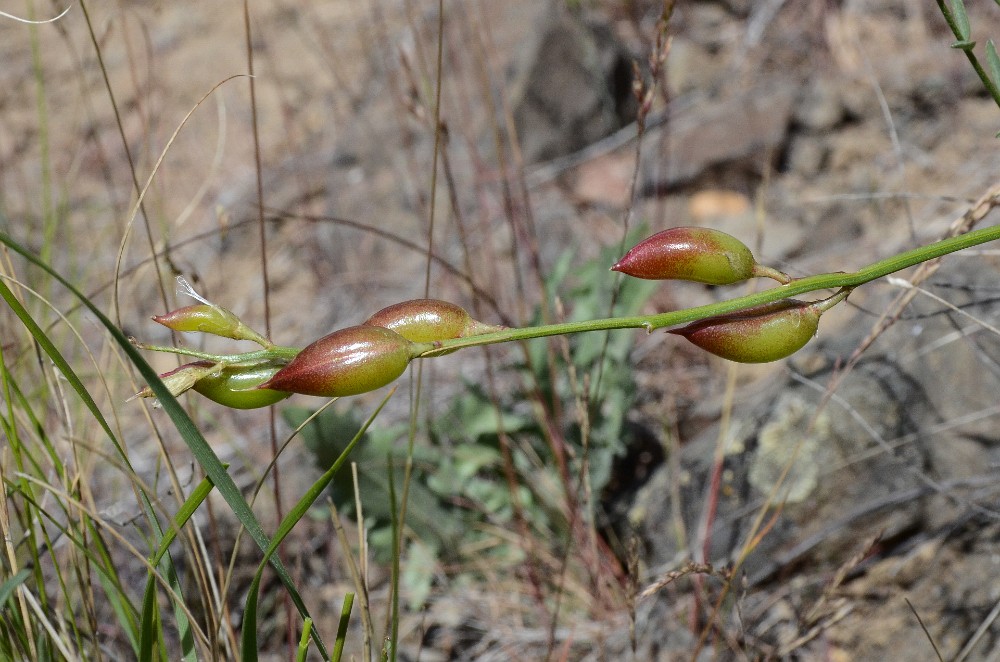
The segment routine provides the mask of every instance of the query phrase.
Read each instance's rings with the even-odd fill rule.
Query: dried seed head
[[[261,386],[263,388],[324,397],[334,397],[354,395],[377,389],[392,382],[402,374],[412,357],[411,350],[413,343],[394,331],[377,326],[360,325],[336,331],[316,341],[302,350],[292,361]]]
[[[676,227],[655,234],[636,245],[610,269],[638,278],[658,280],[663,279],[679,279],[717,285],[733,284],[754,277],[756,263],[751,251],[741,241],[730,235],[717,230],[695,227]]]
[[[702,349],[728,360],[745,363],[761,363],[774,361],[787,357],[799,350],[816,334],[822,310],[818,305],[789,299],[698,321],[679,329],[668,331],[682,336]]]

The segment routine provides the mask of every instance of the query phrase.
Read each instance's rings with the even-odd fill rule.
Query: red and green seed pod
[[[266,344],[265,340],[259,334],[248,327],[232,312],[220,306],[208,304],[195,304],[175,310],[164,315],[153,316],[153,320],[175,331],[184,332],[200,332],[238,340],[251,340],[260,344]]]
[[[740,240],[726,233],[713,229],[694,227],[676,227],[655,234],[636,245],[610,269],[638,278],[655,280],[668,279],[679,279],[717,285],[726,285],[746,280],[758,274],[753,254]]]
[[[360,325],[336,331],[316,341],[302,350],[292,361],[261,386],[263,388],[323,397],[349,396],[371,391],[391,383],[401,375],[412,358],[413,343],[394,331],[373,325]]]
[[[497,331],[501,328],[483,323],[473,319],[468,312],[459,306],[445,301],[433,299],[415,299],[391,305],[377,312],[367,319],[364,324],[389,329],[412,342],[422,343],[453,339]]]
[[[214,402],[233,409],[253,409],[269,406],[290,396],[290,392],[258,387],[276,374],[284,366],[268,362],[258,364],[226,366],[215,372],[198,380],[192,389]]]
[[[762,363],[774,361],[787,357],[799,350],[816,334],[820,317],[825,309],[823,302],[809,303],[788,299],[698,321],[679,329],[668,331],[682,336],[697,346],[713,354],[729,360],[744,363]]]

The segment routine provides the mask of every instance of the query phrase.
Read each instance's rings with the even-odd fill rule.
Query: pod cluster
[[[769,277],[786,284],[791,280],[786,274],[758,263],[749,248],[737,238],[718,230],[695,227],[676,227],[655,234],[639,243],[613,266],[612,270],[637,278],[663,280],[684,280],[716,285],[734,284],[755,277]],[[824,311],[848,296],[846,291],[821,302],[804,302],[788,299],[701,320],[670,332],[681,336],[702,349],[728,360],[747,363],[762,363],[782,359],[801,349],[817,332],[820,317]]]
[[[174,395],[193,390],[224,406],[245,409],[268,406],[295,393],[326,397],[350,396],[374,390],[396,380],[420,351],[437,342],[495,331],[501,328],[474,320],[462,307],[437,299],[416,299],[395,304],[376,312],[362,324],[337,330],[308,345],[289,361],[274,359],[253,362],[217,363],[210,361],[196,361],[159,376]],[[176,331],[196,331],[235,339],[255,341],[267,348],[273,346],[226,309],[208,302],[185,307],[152,319]],[[147,387],[138,396],[151,397],[153,393]]]

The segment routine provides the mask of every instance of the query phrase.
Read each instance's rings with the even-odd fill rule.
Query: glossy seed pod
[[[711,353],[726,359],[743,363],[764,363],[782,359],[801,349],[816,334],[822,310],[818,305],[789,299],[699,321],[669,332],[682,336],[697,346]]]
[[[235,409],[253,409],[269,406],[290,396],[291,392],[257,388],[263,383],[275,375],[282,366],[266,362],[247,366],[228,366],[208,376],[201,378],[194,384],[193,389],[210,400],[227,407]]]
[[[200,332],[238,340],[252,340],[260,343],[261,336],[248,327],[232,312],[219,306],[204,304],[195,304],[175,310],[164,315],[152,316],[154,321],[175,331],[184,332]]]
[[[390,329],[410,341],[421,343],[452,339],[496,331],[501,328],[473,320],[467,311],[457,305],[437,299],[415,299],[394,304],[377,312],[367,319],[363,324]]]
[[[360,325],[335,331],[306,347],[287,365],[260,387],[322,397],[336,397],[354,395],[377,389],[392,382],[402,374],[411,359],[411,342],[393,331],[378,326]]]
[[[746,280],[754,276],[755,260],[750,250],[741,241],[726,233],[713,229],[694,227],[676,227],[655,234],[636,245],[610,269],[638,278],[655,280],[676,279],[719,285],[730,284]]]

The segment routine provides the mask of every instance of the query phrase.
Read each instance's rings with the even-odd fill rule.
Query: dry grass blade
[[[910,598],[904,598],[907,605],[917,620],[919,624],[934,652],[939,662],[944,662],[944,658],[930,633],[927,629],[921,617],[909,599]]]

